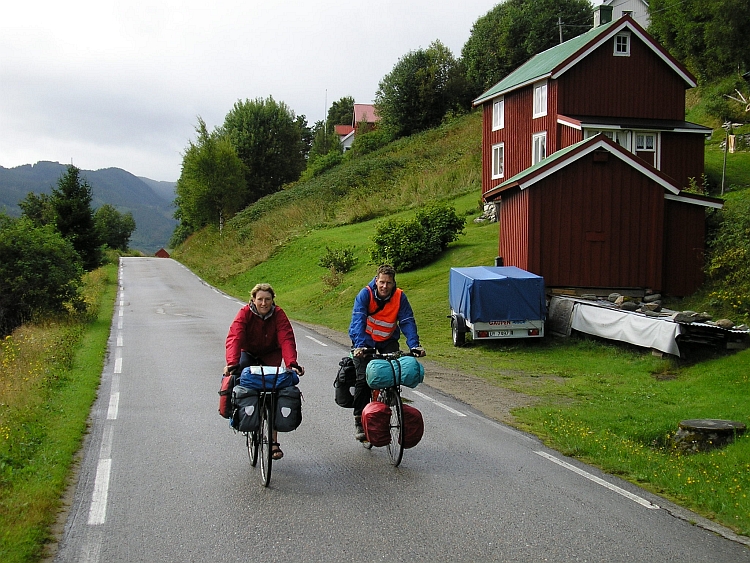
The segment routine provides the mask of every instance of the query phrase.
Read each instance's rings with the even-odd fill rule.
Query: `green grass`
[[[87,428],[87,419],[96,394],[103,365],[116,290],[117,266],[110,265],[86,277],[87,301],[93,316],[83,319],[64,319],[22,326],[1,343],[0,355],[0,562],[15,563],[38,561],[42,557],[45,544],[50,538],[50,529],[61,506],[61,497],[70,477],[70,470]]]

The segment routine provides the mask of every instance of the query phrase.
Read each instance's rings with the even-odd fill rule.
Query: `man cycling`
[[[352,343],[354,363],[357,375],[354,394],[354,402],[355,438],[360,441],[366,440],[361,421],[362,410],[371,401],[371,391],[366,380],[366,368],[371,358],[366,357],[365,348],[373,348],[379,353],[392,353],[398,351],[400,333],[404,333],[407,345],[416,356],[421,357],[426,353],[421,346],[412,308],[404,292],[396,287],[395,270],[391,265],[381,265],[377,271],[376,277],[358,293],[354,303],[349,333]]]

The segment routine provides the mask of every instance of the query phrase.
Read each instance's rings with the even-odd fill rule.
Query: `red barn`
[[[685,121],[685,90],[696,85],[694,77],[628,16],[611,22],[611,6],[598,6],[593,30],[537,55],[479,97],[473,104],[483,106],[482,194],[485,201],[497,203],[500,226],[499,254],[505,265],[513,265],[543,276],[548,287],[645,288],[677,295],[690,294],[701,285],[705,231],[705,208],[722,206],[720,200],[683,193],[692,180],[702,182],[704,140],[710,129]]]

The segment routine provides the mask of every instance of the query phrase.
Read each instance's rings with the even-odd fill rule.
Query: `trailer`
[[[449,297],[452,337],[454,346],[463,346],[467,333],[475,340],[522,338],[540,338],[544,336],[544,327],[547,308],[544,281],[542,277],[513,266],[498,267],[476,266],[478,267],[451,268],[449,279]]]

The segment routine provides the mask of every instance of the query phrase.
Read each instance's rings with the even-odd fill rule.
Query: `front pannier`
[[[424,433],[424,421],[421,412],[416,408],[410,405],[402,404],[403,414],[403,447],[406,449],[416,446],[422,438]]]
[[[274,425],[276,430],[282,432],[290,432],[298,428],[302,420],[302,393],[296,385],[278,390]]]
[[[353,408],[354,402],[353,389],[356,383],[356,369],[352,358],[347,356],[342,359],[339,363],[340,366],[333,384],[335,391],[335,401],[338,406],[345,408]]]
[[[259,427],[259,394],[257,390],[238,385],[233,388],[232,395],[234,408],[230,422],[232,427],[241,432],[253,432]]]
[[[237,377],[234,373],[229,375],[224,375],[223,374],[219,392],[220,397],[219,402],[219,412],[222,417],[227,419],[231,417],[233,412],[232,397],[233,388],[236,384]]]
[[[372,401],[365,406],[362,412],[361,421],[367,441],[376,447],[380,447],[388,445],[391,441],[390,428],[391,410],[389,406],[382,402],[378,401]]]

